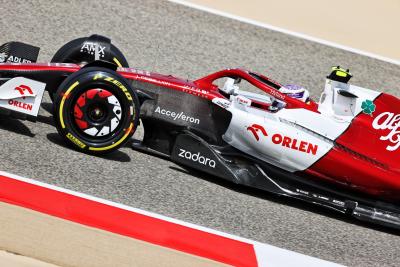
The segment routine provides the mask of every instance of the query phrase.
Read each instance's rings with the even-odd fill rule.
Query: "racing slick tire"
[[[92,55],[87,52],[82,52],[82,47],[83,43],[92,37],[81,37],[83,38],[78,38],[71,41],[63,45],[54,55],[51,61],[53,63],[69,63],[82,64],[89,63],[94,61],[94,55]],[[110,61],[111,61],[119,67],[130,67],[125,57],[119,49],[115,45],[111,43],[108,57]]]
[[[95,56],[87,50],[81,50],[85,42],[93,40],[103,40],[106,42],[110,42],[110,39],[102,36],[97,35],[93,35],[89,37],[84,37],[75,39],[65,44],[56,52],[51,60],[52,63],[63,63],[86,64],[95,61]],[[106,60],[110,61],[119,67],[129,67],[127,60],[120,50],[112,43],[108,43],[109,47],[109,50],[107,50]],[[49,91],[49,96],[54,103],[54,96],[55,92]]]
[[[53,112],[57,129],[59,133],[68,144],[80,151],[91,154],[104,154],[116,150],[127,142],[135,131],[138,124],[139,116],[139,101],[136,93],[124,78],[114,71],[106,68],[94,67],[87,67],[69,76],[59,87],[55,95],[54,108]]]

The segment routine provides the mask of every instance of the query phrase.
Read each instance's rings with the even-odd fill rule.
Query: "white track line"
[[[279,32],[293,36],[310,41],[351,52],[390,63],[400,65],[400,60],[393,59],[382,56],[347,46],[325,40],[304,34],[296,32],[291,31],[283,28],[278,27],[247,18],[235,15],[225,12],[211,8],[196,4],[183,0],[167,0],[171,2],[189,7],[217,15],[225,17],[260,27]]]

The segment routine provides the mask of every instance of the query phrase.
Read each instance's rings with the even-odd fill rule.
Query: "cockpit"
[[[280,109],[285,107],[285,102],[278,100],[272,96],[268,94],[264,93],[254,93],[258,88],[252,85],[246,81],[239,78],[233,79],[235,78],[226,77],[223,86],[219,87],[220,93],[230,100],[235,101],[256,108],[269,111],[270,112],[275,112]]]
[[[205,88],[211,88],[208,90],[215,90],[231,102],[236,99],[239,104],[244,105],[261,110],[271,112],[276,112],[284,108],[304,108],[312,111],[317,112],[318,106],[315,102],[310,100],[308,90],[299,86],[294,86],[290,87],[282,85],[260,74],[242,69],[226,69],[215,73],[195,81],[198,86]]]

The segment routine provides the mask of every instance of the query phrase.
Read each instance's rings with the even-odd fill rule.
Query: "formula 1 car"
[[[348,84],[352,74],[336,66],[328,77],[319,104],[311,100],[304,102],[282,93],[282,85],[261,74],[242,69],[227,69],[193,81],[189,81],[147,72],[132,79],[132,85],[150,96],[141,105],[141,118],[145,132],[143,140],[133,142],[134,149],[168,158],[173,162],[196,169],[232,182],[264,190],[277,195],[287,196],[326,207],[362,220],[400,229],[400,100],[393,96]],[[243,81],[261,93],[256,93],[238,89]],[[220,86],[220,79],[226,79],[224,86]]]
[[[144,128],[144,140],[134,140],[132,147],[136,150],[167,158],[178,164],[199,170],[232,182],[256,188],[323,206],[352,216],[358,219],[400,229],[400,100],[393,96],[348,84],[351,75],[346,69],[334,68],[328,77],[319,104],[311,100],[304,102],[283,93],[281,84],[261,74],[243,69],[227,69],[193,81],[129,68],[117,67],[114,63],[126,61],[116,48],[111,47],[108,39],[96,36],[85,39],[73,40],[74,48],[62,48],[56,59],[59,63],[41,64],[24,63],[12,64],[0,64],[0,79],[4,82],[0,87],[0,107],[11,115],[22,114],[32,119],[37,113],[44,90],[48,90],[54,101],[54,117],[58,131],[65,141],[77,149],[88,153],[102,153],[114,150],[124,144],[133,134],[140,118]],[[99,59],[100,50],[105,51],[103,61],[92,61],[93,54]],[[22,53],[18,57],[34,61],[32,55]],[[238,89],[245,83],[251,86],[250,90]],[[61,62],[88,63],[87,65],[67,64]]]

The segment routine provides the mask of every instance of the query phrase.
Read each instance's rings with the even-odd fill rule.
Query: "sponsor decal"
[[[368,115],[372,116],[376,109],[376,105],[372,102],[374,101],[368,100],[366,100],[362,102],[362,106],[361,106],[363,113],[367,114]]]
[[[312,196],[315,198],[327,201],[331,200],[329,198],[318,194],[314,194],[313,192]]]
[[[286,95],[274,89],[269,89],[268,87],[268,92],[266,93],[270,94],[270,95],[282,100],[285,100],[286,99]]]
[[[285,147],[305,153],[309,154],[316,155],[318,150],[318,145],[315,145],[305,141],[303,141],[279,134],[274,134],[272,137],[272,141],[274,144],[281,145]]]
[[[332,202],[339,205],[344,206],[345,204],[346,203],[338,200],[333,199]]]
[[[137,77],[137,79],[139,79],[143,81],[147,81],[156,84],[174,89],[179,88],[177,89],[182,91],[182,92],[204,98],[208,98],[209,92],[209,91],[191,86],[187,85],[183,85],[169,82],[151,77],[143,76]]]
[[[25,103],[15,100],[10,99],[9,101],[8,99],[8,104],[12,106],[20,108],[26,110],[30,110],[28,111],[32,110],[33,106],[34,105]]]
[[[179,153],[178,155],[179,157],[187,159],[209,167],[214,168],[216,167],[216,162],[213,160],[201,155],[200,152],[194,153],[184,149],[179,149]]]
[[[7,58],[8,57],[6,53],[0,53],[0,63],[2,63],[6,62]]]
[[[94,76],[93,80],[102,79],[116,85],[118,87],[124,92],[128,100],[132,101],[133,100],[131,95],[126,87],[119,81],[111,77],[103,75],[100,73],[99,73]]]
[[[237,103],[245,106],[250,106],[251,104],[251,100],[245,97],[241,96],[237,96],[236,99]]]
[[[309,195],[311,194],[307,191],[302,190],[298,189],[296,189],[296,192],[304,195]]]
[[[29,86],[24,85],[20,85],[18,86],[13,90],[17,90],[20,94],[22,96],[26,95],[25,94],[25,90],[26,91],[30,94],[28,95],[33,95],[33,91],[32,90]]]
[[[258,132],[261,132],[264,136],[268,136],[267,132],[266,131],[263,126],[256,124],[254,124],[252,125],[248,127],[247,126],[247,130],[251,132],[254,136],[257,141],[259,141],[259,137]]]
[[[104,57],[105,55],[105,50],[106,46],[102,46],[97,43],[93,42],[85,42],[82,46],[80,50],[80,52],[85,53],[92,55],[94,55],[96,52],[96,48],[98,48],[99,55],[100,57]]]
[[[304,153],[309,154],[316,155],[318,151],[318,145],[315,145],[311,143],[286,136],[279,134],[273,134],[271,138],[273,144],[277,145],[281,145],[281,146]],[[269,136],[264,127],[258,124],[254,124],[248,127],[247,126],[247,130],[251,132],[256,140],[256,141],[260,141],[260,137],[259,133],[266,137]]]
[[[69,133],[65,136],[70,140],[76,145],[82,149],[86,147],[86,145],[77,138],[70,133]]]
[[[225,99],[219,98],[215,98],[211,101],[215,104],[225,109],[229,108],[231,103],[231,102]]]
[[[381,138],[379,139],[383,141],[388,141],[392,143],[391,145],[387,146],[386,150],[391,151],[395,151],[400,148],[400,114],[395,115],[394,113],[388,112],[383,112],[375,118],[372,124],[373,128],[377,130],[390,130],[390,133],[388,135],[379,137]]]
[[[141,70],[132,68],[120,68],[121,72],[122,71],[138,74],[140,75],[151,76],[151,73],[148,71]]]
[[[7,60],[7,62],[18,63],[32,63],[32,61],[30,60],[24,59],[19,57],[13,56],[11,55]]]
[[[182,121],[189,122],[195,124],[200,124],[200,119],[192,117],[187,115],[182,112],[178,113],[178,112],[171,111],[166,109],[163,109],[158,106],[155,110],[155,113],[159,113],[159,114],[172,118],[174,121],[179,120],[177,121]]]
[[[205,99],[208,95],[210,93],[206,90],[194,87],[186,86],[184,86],[183,91],[183,92],[194,95],[200,97],[204,97]]]

